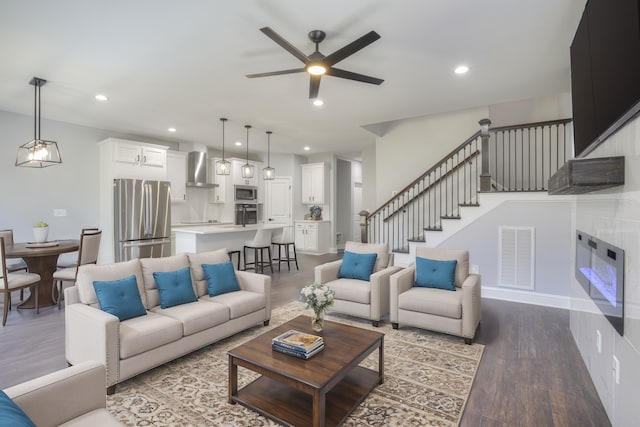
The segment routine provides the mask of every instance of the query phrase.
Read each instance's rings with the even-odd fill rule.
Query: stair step
[[[458,220],[462,218],[458,215],[452,215],[450,216],[441,216],[441,219],[454,219]]]
[[[416,236],[418,237],[408,238],[407,241],[410,242],[419,242],[424,243],[425,241],[425,240],[424,236]]]
[[[408,247],[404,247],[404,248],[393,249],[392,252],[396,253],[409,254],[409,249]]]
[[[442,227],[427,227],[423,228],[423,230],[428,231],[442,231]]]
[[[458,205],[461,207],[478,207],[481,205],[478,203],[463,203]]]

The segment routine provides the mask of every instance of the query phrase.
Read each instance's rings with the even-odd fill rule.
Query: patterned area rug
[[[352,426],[458,426],[484,349],[481,344],[465,345],[462,339],[408,327],[393,330],[388,321],[378,328],[373,328],[370,322],[340,315],[328,314],[326,319],[385,333],[384,347],[385,355],[385,382],[374,389],[361,405],[353,412],[343,425]],[[107,399],[107,408],[121,422],[130,426],[273,426],[279,425],[240,405],[228,404],[228,362],[227,351],[252,338],[305,312],[302,302],[293,302],[272,311],[270,327],[257,326],[128,380],[118,385],[116,393]],[[256,378],[257,374],[239,368],[239,388]],[[377,370],[377,351],[361,364]]]

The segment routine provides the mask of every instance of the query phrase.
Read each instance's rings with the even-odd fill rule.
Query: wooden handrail
[[[478,130],[470,137],[464,142],[442,158],[441,160],[412,182],[384,203],[376,210],[367,217],[367,221],[368,220],[380,211],[386,206],[396,199],[400,197],[413,186],[442,165],[443,164],[448,161],[451,157],[480,136],[480,131]]]
[[[490,128],[489,131],[491,133],[501,132],[505,131],[521,129],[527,129],[536,127],[540,127],[553,125],[566,124],[572,122],[571,117],[566,119],[561,119],[546,121],[531,123],[522,124],[506,126],[496,127]]]

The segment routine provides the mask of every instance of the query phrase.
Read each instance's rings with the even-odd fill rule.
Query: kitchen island
[[[196,253],[203,252],[225,248],[229,251],[236,250],[242,250],[245,241],[253,239],[258,229],[281,229],[284,225],[272,224],[266,224],[248,225],[244,227],[240,225],[228,224],[222,225],[213,224],[209,225],[202,225],[173,227],[171,232],[175,234],[175,253],[189,252]]]

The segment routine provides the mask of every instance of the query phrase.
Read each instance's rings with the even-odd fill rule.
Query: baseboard
[[[482,286],[482,297],[485,298],[509,301],[557,308],[570,309],[570,298],[566,296],[531,292],[495,287]]]

